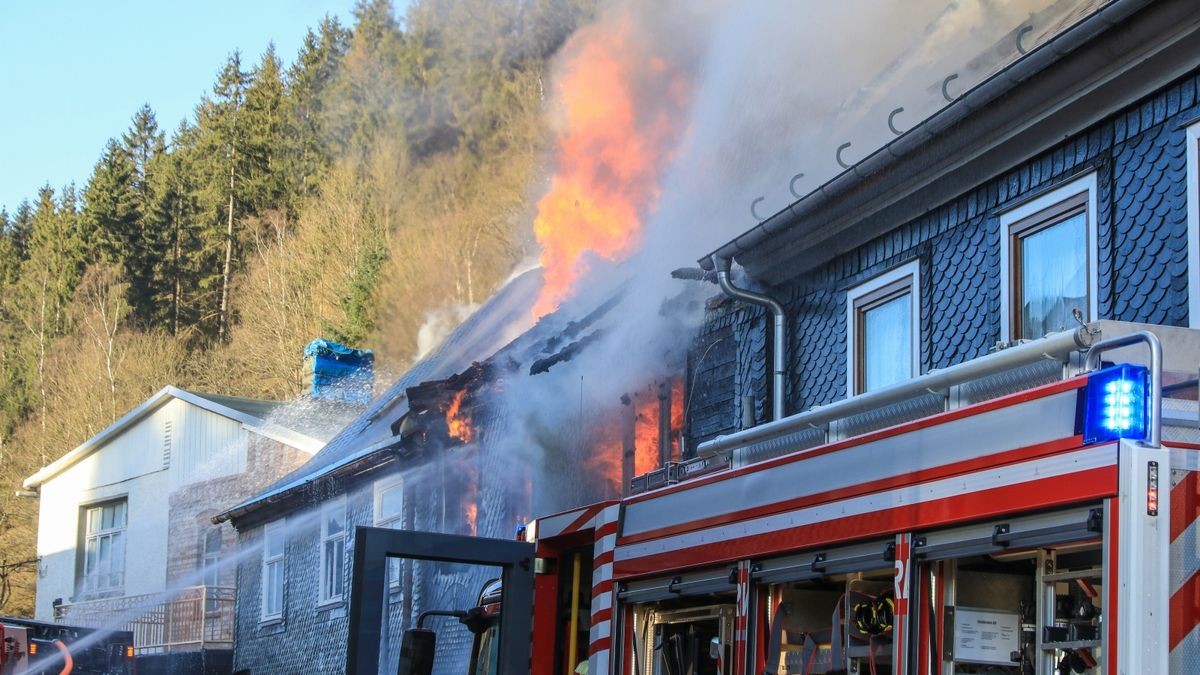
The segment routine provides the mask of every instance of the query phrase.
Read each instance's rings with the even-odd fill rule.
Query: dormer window
[[[1053,190],[1001,215],[1003,269],[1006,274],[1002,284],[1003,332],[1009,340],[1034,339],[1078,325],[1072,314],[1077,308],[1086,322],[1096,318],[1095,173]]]
[[[847,297],[848,392],[852,395],[868,392],[909,379],[919,372],[919,319],[920,315],[919,268],[917,261],[913,261],[876,277],[850,290]]]

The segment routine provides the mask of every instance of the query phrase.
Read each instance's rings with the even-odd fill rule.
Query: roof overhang
[[[712,257],[735,259],[758,279],[782,280],[803,273],[941,205],[1103,119],[1200,66],[1200,16],[1194,0],[1114,0],[986,80],[920,124],[802,198],[698,261],[706,269],[712,269]]]

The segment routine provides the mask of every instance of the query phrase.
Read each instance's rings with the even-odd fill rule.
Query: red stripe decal
[[[601,622],[611,620],[612,616],[612,608],[606,608],[604,609],[598,610],[592,613],[591,618],[592,625],[595,625]]]
[[[597,555],[596,554],[593,565],[595,569],[603,565],[613,562],[615,552],[610,550]]]
[[[819,545],[824,546],[851,540],[918,529],[924,529],[1031,509],[1047,508],[1110,496],[1116,485],[1118,471],[1116,466],[1106,466],[1085,471],[1009,485],[857,515],[847,516],[822,522],[619,561],[614,564],[614,578],[625,578],[781,553]]]
[[[618,545],[627,545],[726,523],[759,517],[866,494],[940,479],[977,470],[1026,461],[1079,448],[1082,444],[1082,436],[1076,436],[1031,446],[884,478],[844,488],[840,488],[763,506],[729,513],[661,528],[619,538]]]
[[[595,515],[605,508],[605,504],[597,504],[589,507],[577,518],[572,523],[562,530],[561,534],[568,534],[573,533],[582,529],[595,517]]]
[[[655,498],[677,491],[691,489],[715,482],[728,480],[744,474],[758,471],[855,446],[950,422],[979,414],[1085,387],[1088,377],[1080,376],[968,406],[897,425],[837,442],[778,458],[757,463],[750,466],[723,472],[641,494],[624,500],[627,504]]]
[[[593,586],[592,593],[593,598],[599,597],[606,593],[611,593],[613,589],[613,582],[610,580],[606,581],[600,582]]]
[[[1169,644],[1172,651],[1200,622],[1200,572],[1194,574],[1170,597],[1169,628]]]
[[[590,644],[589,649],[589,655],[594,655],[600,652],[609,650],[611,647],[611,636],[609,637],[599,638]]]
[[[1182,481],[1171,489],[1170,520],[1170,538],[1173,543],[1193,522],[1200,518],[1200,477],[1197,472],[1187,471]]]
[[[606,536],[611,535],[616,533],[618,528],[618,524],[615,520],[611,522],[605,523],[597,528],[594,535],[595,540],[599,541],[601,539]]]

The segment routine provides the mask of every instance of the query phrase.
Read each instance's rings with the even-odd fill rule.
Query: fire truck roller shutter
[[[914,555],[925,560],[942,560],[997,553],[1098,539],[1101,535],[1103,520],[1103,507],[1098,504],[1042,514],[1015,516],[957,528],[914,535]]]
[[[834,574],[843,574],[892,568],[894,560],[894,537],[839,548],[810,550],[802,553],[762,561],[754,566],[750,575],[755,582],[768,584],[789,583],[817,579]]]
[[[721,593],[733,593],[736,589],[735,565],[725,567],[629,582],[622,587],[619,597],[622,602],[637,604],[693,596],[704,596]]]

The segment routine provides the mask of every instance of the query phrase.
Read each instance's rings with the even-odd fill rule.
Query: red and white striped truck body
[[[647,492],[535,520],[524,531],[539,556],[535,596],[532,673],[555,673],[588,672],[594,674],[749,673],[1121,673],[1200,673],[1200,434],[1193,382],[1186,385],[1188,399],[1168,399],[1159,420],[1163,440],[1156,445],[1143,438],[1090,439],[1086,424],[1101,381],[1078,363],[1064,366],[1064,378],[734,468],[718,471]],[[583,550],[588,557],[589,593],[574,609],[562,599],[582,569],[570,561]],[[563,625],[589,628],[588,640],[565,649]],[[1196,357],[1188,334],[1186,350],[1169,364]],[[1134,346],[1113,353],[1126,359]]]

